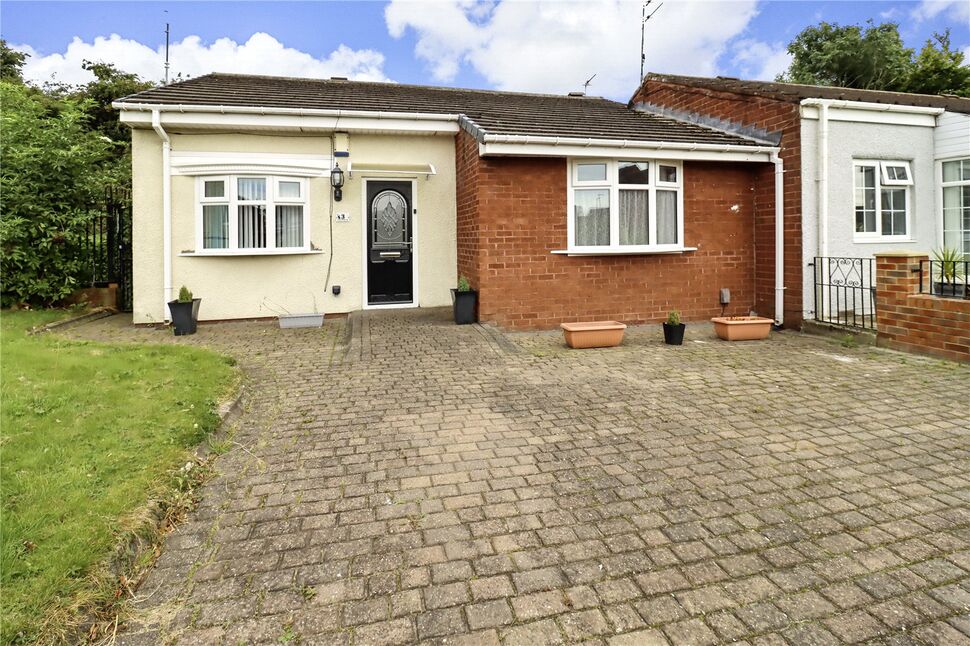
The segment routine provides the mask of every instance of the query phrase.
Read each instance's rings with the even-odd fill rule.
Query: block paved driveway
[[[156,567],[138,589],[135,614],[121,643],[492,644],[703,644],[744,640],[753,644],[970,643],[970,367],[864,348],[850,348],[793,333],[774,334],[769,341],[729,344],[716,340],[705,325],[693,325],[683,348],[663,347],[657,326],[631,329],[621,349],[569,352],[555,333],[503,334],[482,326],[453,327],[443,311],[397,312],[329,320],[322,330],[280,331],[267,322],[202,326],[197,336],[176,340],[167,332],[131,328],[119,317],[85,325],[72,334],[93,338],[206,344],[236,356],[248,375],[247,407],[229,452],[216,460],[218,475],[205,486],[200,507],[168,539]]]

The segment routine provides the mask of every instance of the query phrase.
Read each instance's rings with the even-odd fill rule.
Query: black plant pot
[[[934,281],[933,294],[938,296],[954,298],[968,298],[967,293],[967,285],[957,282],[952,282]]]
[[[663,323],[664,339],[666,344],[671,345],[682,345],[686,327],[686,324],[682,323],[678,325],[672,325],[667,323]]]
[[[201,300],[200,298],[196,298],[189,302],[181,302],[177,300],[169,301],[168,304],[172,318],[173,331],[176,336],[189,335],[196,333],[199,309]]]
[[[477,322],[476,308],[478,292],[474,290],[466,291],[460,291],[453,289],[451,290],[453,302],[454,320],[457,325],[471,324]]]

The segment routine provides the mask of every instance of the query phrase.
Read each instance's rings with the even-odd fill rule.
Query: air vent
[[[585,97],[585,93],[580,91],[575,91],[573,92],[569,92],[568,95],[570,97]]]
[[[332,81],[347,81],[348,77],[339,76],[330,77],[331,82]]]

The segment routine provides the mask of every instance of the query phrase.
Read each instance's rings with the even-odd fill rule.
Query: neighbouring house
[[[785,309],[799,305],[804,318],[819,318],[817,308],[838,321],[847,308],[873,312],[871,260],[879,252],[909,251],[928,253],[945,245],[970,255],[970,99],[742,80],[649,74],[630,102],[634,108],[729,131],[743,131],[778,144],[785,167]],[[771,278],[772,256],[758,256],[757,285],[762,294]],[[765,240],[772,236],[773,221],[767,217],[756,223],[756,235]],[[820,302],[852,296],[855,302]],[[829,287],[815,289],[818,281]]]
[[[772,223],[786,216],[777,203],[783,169],[777,144],[752,130],[705,125],[583,95],[543,95],[359,82],[213,74],[127,96],[114,104],[133,131],[133,311],[136,324],[167,320],[166,304],[184,283],[203,300],[201,320],[222,320],[307,312],[343,313],[364,308],[446,306],[460,274],[479,290],[479,318],[510,328],[546,328],[581,319],[616,319],[630,323],[661,320],[675,308],[688,320],[752,311],[797,325],[802,304],[785,300],[783,284],[800,285],[801,272],[788,277],[768,268],[783,249]],[[331,171],[339,166],[345,180],[339,191],[331,186]],[[720,304],[719,289],[730,289],[730,304]],[[797,239],[785,245],[798,251]]]

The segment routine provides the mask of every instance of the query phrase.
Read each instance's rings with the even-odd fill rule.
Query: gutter
[[[524,135],[485,134],[480,143],[531,144],[556,146],[565,145],[588,147],[595,147],[604,146],[635,149],[703,151],[718,152],[772,153],[780,149],[776,146],[754,146],[730,144],[713,144],[682,142],[647,141],[620,139],[582,138]]]
[[[808,98],[801,100],[800,105],[819,107],[823,106],[851,110],[859,110],[881,112],[893,112],[914,114],[937,115],[946,112],[944,108],[921,106],[915,106],[858,101],[839,99]]]
[[[245,106],[201,105],[134,103],[133,103],[114,101],[112,107],[119,110],[141,111],[162,112],[197,113],[310,116],[316,116],[342,118],[396,119],[420,121],[458,121],[459,114],[402,112],[333,109],[321,109]]]
[[[169,320],[167,304],[172,298],[172,220],[171,197],[171,164],[170,159],[171,141],[169,136],[162,126],[160,110],[152,110],[152,127],[162,142],[163,190],[162,206],[163,210],[163,291],[162,320]]]

